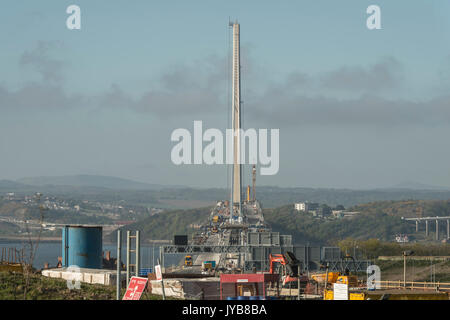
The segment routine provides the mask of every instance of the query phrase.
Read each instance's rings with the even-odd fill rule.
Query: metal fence
[[[401,289],[422,290],[445,291],[450,291],[450,283],[446,282],[424,282],[410,281],[404,282],[401,280],[387,280],[383,281],[376,281],[376,284],[379,284],[381,288],[379,289]]]
[[[1,248],[0,260],[0,264],[9,264],[22,263],[24,260],[24,249],[19,250],[15,248],[9,248],[3,247]]]
[[[245,270],[265,271],[269,270],[269,254],[285,254],[291,251],[300,262],[300,268],[302,272],[317,271],[327,264],[330,271],[339,271],[347,269],[356,272],[365,272],[371,263],[369,260],[345,260],[341,259],[342,254],[338,247],[330,247],[291,245],[292,238],[289,236],[281,236],[277,233],[271,232],[272,233],[248,234],[248,240],[247,245],[209,245],[193,245],[181,246],[169,245],[161,246],[160,251],[160,258],[163,264],[165,254],[191,254],[212,253],[223,254],[240,253],[244,258],[245,266]]]

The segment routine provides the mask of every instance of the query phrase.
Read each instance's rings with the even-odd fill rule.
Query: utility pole
[[[404,273],[403,282],[403,286],[406,287],[406,256],[407,255],[403,254],[404,262]]]
[[[324,291],[323,295],[324,293],[324,298],[326,297],[326,293],[328,285],[328,278],[329,268],[329,264],[327,261],[326,266],[326,275],[325,280]]]
[[[414,254],[414,252],[410,250],[406,251],[403,251],[402,256],[403,254],[404,262],[404,270],[403,281],[403,285],[406,289],[406,257]]]
[[[117,232],[117,258],[116,262],[117,266],[117,271],[116,290],[116,300],[120,300],[121,296],[121,249],[121,232],[120,228]]]
[[[126,287],[128,287],[130,276],[130,259],[130,232],[128,229],[126,234],[127,236],[126,259]]]
[[[300,300],[300,262],[297,266],[298,283],[298,295],[297,299]]]
[[[136,239],[135,254],[135,275],[138,276],[139,276],[140,266],[140,232],[138,229],[136,232],[135,241]]]

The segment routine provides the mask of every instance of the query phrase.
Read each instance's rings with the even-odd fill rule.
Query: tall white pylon
[[[240,80],[240,26],[237,21],[229,25],[233,27],[233,45],[232,68],[232,124],[234,136],[233,141],[233,165],[232,188],[232,207],[238,208],[238,212],[239,220],[242,221],[241,201],[242,173],[242,164],[240,163],[241,141],[240,133],[241,125],[241,100],[240,91],[241,87]]]

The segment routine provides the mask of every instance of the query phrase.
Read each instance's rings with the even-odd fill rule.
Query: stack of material
[[[165,295],[168,296],[182,299],[195,300],[220,300],[219,289],[220,285],[219,278],[186,279],[176,278],[174,279],[164,279],[164,285]],[[151,280],[150,282],[151,294],[162,295],[162,289],[161,282],[156,280]]]
[[[100,269],[76,268],[57,268],[53,269],[42,270],[41,275],[52,278],[56,278],[73,281],[78,281],[91,284],[114,285],[116,284],[116,271]],[[126,272],[122,272],[121,275],[122,281],[126,276]]]

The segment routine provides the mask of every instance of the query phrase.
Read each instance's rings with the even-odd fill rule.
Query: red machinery
[[[274,265],[277,261],[279,263],[283,266],[282,279],[282,284],[285,288],[288,285],[293,288],[297,288],[298,284],[299,277],[298,270],[300,261],[297,260],[294,254],[290,252],[286,252],[287,257],[282,254],[269,254],[269,261],[270,265],[269,274],[275,274]],[[308,283],[308,277],[300,275],[300,279],[301,285]]]

